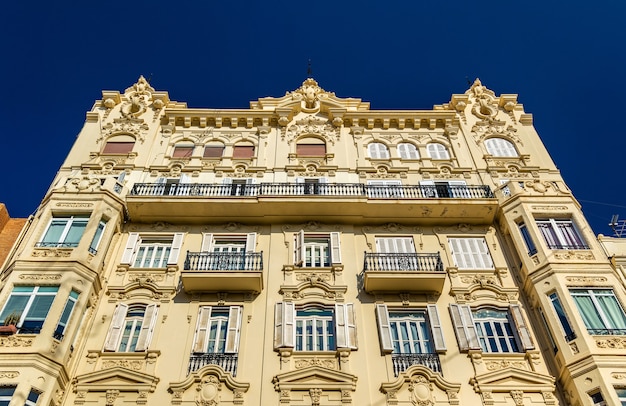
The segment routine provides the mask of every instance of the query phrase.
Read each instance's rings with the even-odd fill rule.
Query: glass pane
[[[48,313],[55,296],[46,295],[46,296],[39,295],[35,297],[27,315],[27,318],[30,319],[34,318],[37,319],[44,319]]]
[[[17,314],[21,315],[29,299],[29,296],[20,296],[12,295],[7,302],[4,309],[0,315],[0,322],[4,322],[7,317],[12,314]]]
[[[64,230],[68,220],[66,219],[55,219],[51,223],[42,240],[45,243],[58,243]]]

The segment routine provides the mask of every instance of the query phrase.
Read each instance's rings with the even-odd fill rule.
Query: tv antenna
[[[609,224],[608,224],[612,229],[614,233],[614,237],[620,238],[625,237],[626,237],[626,220],[619,220],[619,215],[615,214],[616,215],[613,215]]]

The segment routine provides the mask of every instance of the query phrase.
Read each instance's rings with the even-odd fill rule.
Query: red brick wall
[[[11,219],[4,204],[0,203],[0,266],[2,265],[12,247],[20,232],[28,219],[21,218]]]

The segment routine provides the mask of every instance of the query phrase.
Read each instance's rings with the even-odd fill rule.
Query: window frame
[[[0,388],[0,406],[9,406],[10,402],[14,395],[15,394],[16,386],[8,385],[1,385]]]
[[[431,142],[426,145],[427,154],[430,159],[435,160],[449,160],[451,156],[447,146],[445,144],[438,142]]]
[[[218,159],[222,158],[224,154],[225,146],[224,144],[219,144],[221,145],[215,144],[216,145],[208,144],[210,145],[205,145],[203,151],[203,158],[206,159]],[[219,155],[215,154],[207,154],[207,151],[213,151],[217,152],[219,149]]]
[[[445,352],[446,348],[444,336],[437,307],[435,304],[429,304],[424,308],[398,308],[392,307],[390,310],[387,304],[376,304],[376,313],[381,349],[383,353],[390,353],[398,355],[423,354],[431,354]],[[403,313],[410,314],[415,313],[419,313],[423,314],[423,322],[427,337],[421,340],[422,342],[426,341],[427,351],[422,351],[418,352],[412,351],[398,351],[398,348],[394,345],[394,341],[392,314],[401,314]],[[406,316],[407,321],[412,318]]]
[[[397,144],[396,148],[398,153],[398,158],[405,160],[419,160],[420,156],[418,147],[414,144],[409,142],[403,142]]]
[[[476,328],[476,332],[481,348],[484,353],[517,353],[521,352],[514,326],[508,311],[492,308],[481,308],[473,310],[472,315]],[[485,312],[490,312],[490,315],[482,316]]]
[[[62,341],[64,337],[67,327],[76,307],[80,293],[76,290],[72,289],[69,294],[62,312],[54,331],[53,336],[56,340]]]
[[[385,144],[379,141],[374,141],[367,144],[368,157],[372,159],[390,159],[389,147]]]
[[[537,249],[529,230],[527,226],[524,222],[518,223],[518,228],[527,250],[528,255],[531,256],[535,255],[537,253]]]
[[[248,145],[246,144],[238,145],[237,144],[233,146],[233,150],[232,159],[251,159],[255,157],[256,150],[255,145]]]
[[[108,221],[105,220],[101,220],[98,225],[95,232],[89,247],[89,252],[95,255],[97,252],[107,225]]]
[[[59,289],[59,285],[15,285],[12,290],[2,308],[0,312],[0,322],[4,322],[6,318],[19,312],[19,318],[15,324],[19,333],[34,334],[40,333],[45,323],[50,310],[53,305]],[[24,303],[20,303],[18,297],[28,297]],[[16,303],[10,309],[8,307],[13,297]],[[40,301],[46,297],[51,297],[48,303]],[[42,303],[45,305],[40,308],[36,308]],[[29,324],[29,327],[24,327],[25,322]],[[33,315],[36,311],[37,315]],[[32,288],[32,290],[26,290]]]
[[[126,155],[132,152],[134,148],[136,141],[107,141],[104,145],[101,154],[104,155]]]
[[[180,143],[175,145],[174,146],[172,152],[172,158],[190,158],[194,155],[195,145],[193,144]]]
[[[589,334],[594,335],[614,335],[616,331],[619,334],[626,334],[626,314],[623,306],[612,287],[594,287],[592,288],[586,287],[569,288],[570,294]],[[620,310],[620,314],[611,315],[607,313],[600,300],[601,297],[611,298],[613,302],[614,311]],[[589,294],[588,298],[594,308],[586,313],[582,307],[582,301],[577,299],[579,297],[585,297],[584,292]],[[590,325],[591,321],[601,325],[601,326],[594,326]],[[617,322],[621,320],[621,327]],[[608,293],[601,294],[603,291]]]
[[[158,312],[158,305],[153,303],[147,304],[138,302],[129,304],[123,303],[118,303],[114,311],[107,335],[105,339],[104,351],[122,353],[129,352],[142,352],[147,351],[155,328]],[[130,330],[124,350],[120,350],[123,343],[125,333],[128,328],[130,322]],[[141,318],[141,325],[138,327],[140,315],[129,315],[132,311],[137,312],[141,307],[143,310],[143,314]]]
[[[45,247],[77,248],[84,234],[91,217],[90,213],[86,214],[66,215],[53,215],[48,224],[42,236],[41,241],[37,242],[37,247]],[[65,222],[59,235],[56,239],[58,241],[46,241],[48,234],[52,231],[54,227],[60,226],[61,222]],[[81,229],[82,224],[82,230],[79,235],[77,241],[67,241],[68,237],[72,235],[72,232]],[[56,222],[60,223],[57,225],[53,224]]]
[[[194,336],[192,350],[194,354],[237,354],[239,350],[239,344],[241,332],[242,306],[200,306]],[[212,338],[213,325],[216,327],[215,336]],[[223,340],[219,336],[219,332],[223,332]],[[219,341],[223,341],[223,345],[220,349]],[[215,344],[211,349],[211,343]]]
[[[341,263],[341,252],[340,241],[341,237],[339,232],[321,233],[306,233],[303,229],[294,234],[295,243],[294,244],[294,264],[299,267],[306,268],[331,267],[332,265]],[[307,262],[307,258],[313,259],[315,252],[319,253],[318,257],[321,261]],[[326,248],[327,254],[323,256],[323,243],[319,243],[323,239],[327,241]],[[319,251],[314,251],[317,247]]]
[[[548,294],[547,296],[551,303],[552,307],[560,326],[562,334],[567,342],[571,342],[576,338],[576,334],[573,329],[566,311],[562,304],[558,293],[555,291]]]
[[[485,139],[484,144],[486,149],[488,153],[494,157],[519,157],[519,153],[512,142],[504,138],[496,137]]]
[[[125,264],[132,268],[151,268],[142,266],[136,267],[137,255],[142,244],[147,247],[149,243],[142,243],[145,241],[154,241],[161,246],[165,246],[168,244],[163,244],[158,241],[169,241],[170,249],[165,260],[165,253],[163,253],[159,262],[160,268],[166,268],[167,266],[177,264],[183,241],[184,233],[176,233],[164,235],[144,234],[130,232],[125,246],[120,263]]]
[[[572,218],[536,218],[535,223],[547,247],[552,250],[565,249],[590,249],[586,242]]]
[[[484,237],[448,237],[448,243],[455,266],[459,269],[494,269],[494,263],[488,246]]]

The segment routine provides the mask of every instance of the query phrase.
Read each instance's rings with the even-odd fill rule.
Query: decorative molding
[[[297,121],[286,129],[283,133],[282,139],[287,141],[290,145],[294,140],[303,135],[314,135],[321,136],[325,141],[331,143],[333,146],[340,138],[340,132],[330,121],[324,118],[313,116],[311,115]]]
[[[304,359],[297,359],[294,364],[296,369],[300,369],[312,366],[318,366],[324,368],[336,370],[339,368],[335,359],[326,359],[315,357],[314,358]]]
[[[0,378],[12,379],[16,378],[20,376],[20,372],[18,371],[0,371]]]
[[[565,278],[568,283],[592,284],[595,283],[606,283],[608,279],[605,277],[598,277],[578,276],[569,276]]]
[[[62,202],[58,202],[54,205],[57,207],[74,208],[89,208],[93,207],[93,203],[74,203]]]
[[[596,344],[598,348],[615,349],[626,349],[626,337],[614,337],[607,338],[595,338]]]
[[[568,210],[568,206],[556,206],[538,205],[535,205],[531,206],[532,211],[533,210],[542,211],[563,211]]]
[[[56,280],[54,281],[61,279],[62,275],[60,274],[23,274],[19,275],[20,280],[21,279],[43,280]]]
[[[32,346],[33,341],[35,337],[26,337],[11,335],[13,336],[0,336],[0,347],[28,347]]]
[[[140,360],[103,360],[102,364],[100,369],[106,369],[116,367],[120,367],[132,370],[139,371],[143,369],[145,365],[144,361]]]
[[[502,360],[500,361],[493,361],[485,362],[486,369],[490,371],[495,371],[507,368],[512,367],[525,370],[530,370],[528,363],[524,361],[516,361]]]
[[[62,249],[58,248],[46,248],[42,249],[34,249],[31,255],[34,257],[69,257],[73,249],[71,248]]]
[[[555,259],[562,260],[574,260],[572,259],[581,260],[595,260],[594,254],[590,251],[577,251],[572,250],[564,252],[556,252],[554,255]]]

